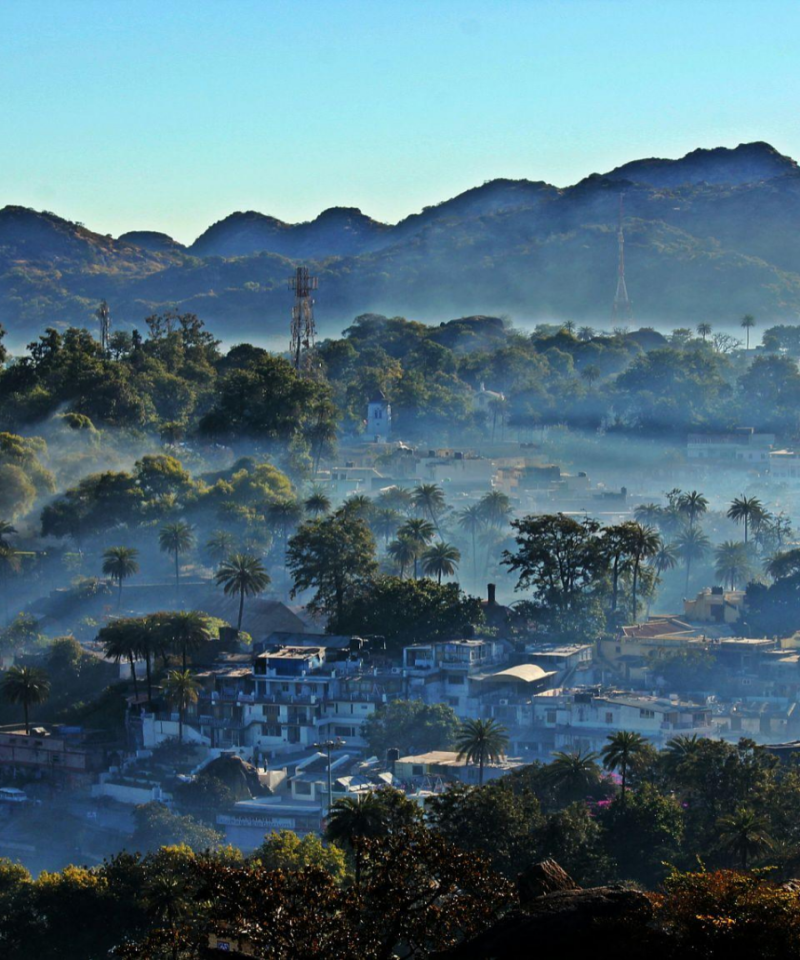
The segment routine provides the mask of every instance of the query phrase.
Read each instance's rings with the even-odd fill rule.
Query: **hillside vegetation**
[[[800,310],[800,241],[794,226],[800,216],[800,172],[795,162],[762,142],[736,148],[694,151],[680,160],[638,160],[561,190],[542,182],[494,180],[392,225],[377,222],[355,208],[330,208],[308,223],[289,224],[257,212],[236,212],[210,227],[188,248],[161,233],[140,230],[112,239],[50,213],[9,206],[0,211],[0,306],[4,323],[12,335],[51,325],[90,323],[99,299],[108,299],[116,325],[133,326],[149,313],[170,309],[199,313],[227,337],[284,332],[289,297],[285,280],[298,260],[309,262],[320,278],[318,318],[324,333],[336,332],[345,319],[364,310],[428,318],[461,313],[510,314],[520,320],[606,321],[615,283],[617,218],[620,192],[625,194],[628,282],[637,320],[652,323],[721,321],[749,311],[768,321],[792,320]]]

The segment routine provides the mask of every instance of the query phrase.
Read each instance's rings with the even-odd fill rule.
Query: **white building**
[[[688,435],[686,453],[689,461],[707,461],[751,467],[768,467],[770,459],[770,449],[775,441],[775,434],[757,433],[753,427],[743,427],[727,433],[693,433]]]
[[[369,402],[368,407],[365,433],[367,438],[374,442],[386,442],[391,435],[392,417],[391,407],[382,391],[377,391]]]

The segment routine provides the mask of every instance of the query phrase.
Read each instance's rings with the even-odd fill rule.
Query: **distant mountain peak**
[[[736,148],[719,147],[711,148],[698,148],[677,159],[652,158],[632,161],[616,168],[605,175],[608,179],[617,180],[624,179],[635,182],[645,183],[658,187],[673,187],[699,183],[739,185],[761,181],[798,171],[798,165],[793,159],[782,154],[770,144],[762,141],[739,144]]]

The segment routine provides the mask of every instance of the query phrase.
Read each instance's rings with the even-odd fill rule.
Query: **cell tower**
[[[104,356],[108,356],[109,348],[110,328],[111,324],[110,317],[110,311],[107,303],[104,299],[95,313],[99,321],[100,327],[101,348]]]
[[[291,360],[296,370],[309,371],[316,333],[313,311],[314,301],[310,293],[318,288],[318,278],[310,275],[308,267],[297,267],[295,275],[288,280],[289,289],[295,292],[295,303],[292,310],[291,337],[290,348]]]
[[[624,241],[623,221],[624,215],[624,197],[620,193],[619,202],[618,245],[618,260],[617,283],[612,309],[612,317],[614,321],[630,321],[633,316],[632,305],[628,295],[625,278]]]

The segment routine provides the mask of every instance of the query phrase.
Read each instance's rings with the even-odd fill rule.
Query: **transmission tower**
[[[99,319],[100,329],[101,346],[104,357],[108,355],[109,351],[110,325],[111,327],[110,312],[107,302],[103,300],[94,315]]]
[[[290,348],[291,360],[296,370],[309,371],[316,333],[313,312],[314,301],[310,293],[318,288],[318,278],[310,275],[307,267],[297,267],[295,275],[288,280],[289,288],[295,292],[295,301],[292,311],[291,336]]]
[[[624,216],[624,204],[623,195],[620,194],[619,200],[618,245],[618,260],[617,283],[612,309],[612,317],[614,321],[630,321],[633,316],[632,305],[628,295],[625,277],[624,242],[623,220]]]

